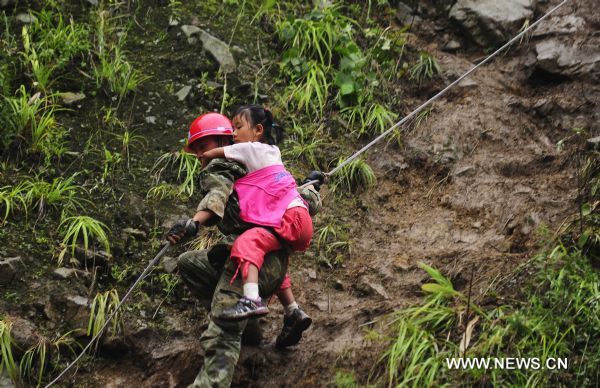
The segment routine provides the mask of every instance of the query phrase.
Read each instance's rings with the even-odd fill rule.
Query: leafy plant
[[[27,212],[28,206],[23,193],[25,184],[21,183],[15,186],[7,186],[0,188],[0,203],[4,208],[4,214],[2,222],[6,222],[10,214],[18,207],[20,207]]]
[[[110,91],[116,93],[121,99],[130,92],[136,90],[139,85],[150,78],[132,66],[126,59],[119,42],[119,44],[99,55],[99,63],[94,65],[94,73],[97,87],[101,87],[106,83]]]
[[[51,183],[37,177],[27,179],[23,182],[22,187],[23,198],[28,207],[37,208],[40,215],[44,215],[48,206],[56,208],[60,205],[63,209],[63,213],[83,208],[85,203],[89,205],[90,201],[80,197],[80,193],[87,193],[84,188],[74,183],[74,180],[77,174],[75,174],[66,179],[58,178],[54,178]]]
[[[373,187],[377,181],[375,174],[369,165],[362,158],[356,158],[347,164],[331,177],[330,187],[332,191],[343,191],[350,192],[360,187],[366,188]],[[338,161],[337,165],[342,164],[346,159],[342,157]]]
[[[319,136],[322,132],[322,128],[306,127],[302,127],[294,123],[294,124],[290,131],[290,134],[287,138],[282,153],[283,156],[293,160],[302,159],[306,162],[313,168],[317,169],[319,168],[317,160],[316,151],[323,146],[324,142]]]
[[[63,219],[59,225],[59,231],[63,236],[62,244],[63,248],[59,254],[58,259],[59,266],[63,263],[64,256],[69,249],[74,256],[75,249],[79,241],[83,239],[83,248],[87,253],[91,241],[95,240],[99,242],[107,253],[110,253],[110,244],[107,235],[108,227],[103,223],[89,216],[74,216]]]
[[[450,281],[437,270],[421,262],[418,266],[425,270],[435,282],[421,285],[426,294],[423,304],[398,311],[392,314],[390,325],[395,336],[389,339],[390,345],[379,360],[385,365],[387,386],[434,386],[444,375],[443,360],[458,351],[457,346],[442,335],[449,332],[456,322],[458,316],[457,309],[450,306],[454,298],[465,299],[463,295],[455,291]]]
[[[322,9],[316,8],[302,18],[289,19],[279,22],[276,26],[280,40],[283,41],[287,48],[295,48],[299,57],[313,58],[317,60],[319,64],[328,67],[331,65],[335,46],[341,31],[354,21],[346,17],[339,12],[339,7],[335,6],[330,6]]]
[[[50,353],[54,347],[54,353],[57,357],[52,364],[57,365],[60,360],[60,349],[66,347],[73,355],[75,352],[75,347],[80,345],[71,336],[74,330],[60,336],[54,340],[41,336],[36,345],[26,351],[21,359],[19,367],[21,378],[30,383],[35,379],[37,386],[41,386],[43,377],[47,370]]]
[[[147,140],[144,136],[138,135],[126,129],[122,134],[115,134],[116,139],[120,142],[121,146],[121,154],[125,154],[127,170],[130,168],[130,152],[133,147],[144,146],[148,144]]]
[[[349,125],[354,127],[359,126],[355,131],[359,136],[372,135],[378,135],[386,131],[393,123],[396,115],[384,106],[378,103],[371,103],[368,107],[364,105],[363,99],[360,99],[360,103],[356,105],[345,108],[340,111],[343,116],[347,117]]]
[[[120,300],[117,290],[113,289],[105,292],[100,292],[95,296],[91,306],[90,318],[88,322],[87,335],[90,336],[96,336],[100,331],[106,322],[107,317],[116,311],[116,312],[111,321],[109,332],[114,336],[120,332],[122,328],[122,321],[121,312],[116,309],[120,301]]]
[[[190,197],[193,195],[195,187],[195,179],[201,168],[200,161],[192,154],[188,153],[183,150],[176,152],[168,152],[159,157],[152,170],[156,172],[156,180],[159,181],[164,171],[171,166],[177,166],[177,181],[181,182],[178,191],[179,194],[184,194]],[[157,194],[167,194],[170,192],[163,187],[162,188],[153,190],[152,196],[161,196]]]
[[[306,64],[306,72],[296,80],[296,84],[287,88],[285,93],[288,100],[294,100],[297,104],[298,109],[304,109],[307,114],[314,114],[321,117],[328,98],[330,85],[327,76],[327,71],[325,67],[315,61],[308,61]]]
[[[2,145],[5,147],[11,144],[15,138],[21,139],[28,143],[32,152],[40,152],[45,155],[47,160],[54,156],[60,156],[66,151],[63,140],[66,131],[55,122],[55,113],[60,110],[53,102],[54,96],[42,96],[40,92],[30,96],[22,84],[16,97],[12,97],[5,98],[11,114],[9,115],[8,124],[9,130],[2,137]]]
[[[0,375],[2,375],[5,369],[10,379],[15,382],[19,381],[19,369],[15,361],[12,349],[13,339],[11,334],[12,328],[12,322],[7,319],[2,319],[0,322],[0,354],[2,357],[0,361]]]
[[[432,79],[435,76],[440,73],[440,68],[435,59],[431,54],[423,51],[419,53],[419,57],[417,61],[409,70],[409,77],[411,80],[415,80],[420,84],[426,80]]]

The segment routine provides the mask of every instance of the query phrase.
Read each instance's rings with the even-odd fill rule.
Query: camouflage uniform
[[[210,210],[218,216],[217,226],[226,237],[221,242],[206,250],[187,252],[179,256],[178,267],[182,277],[192,291],[206,308],[211,310],[209,325],[201,337],[201,344],[204,351],[204,365],[193,383],[192,387],[229,387],[231,383],[241,348],[241,339],[247,320],[235,322],[218,320],[214,317],[223,309],[233,306],[243,294],[241,277],[236,277],[234,282],[230,283],[236,270],[236,264],[228,258],[231,245],[237,236],[254,225],[242,221],[239,216],[239,201],[233,189],[233,182],[247,173],[246,169],[238,163],[221,159],[213,159],[201,172],[199,178],[200,195],[202,199],[196,210]],[[287,271],[289,254],[286,250],[268,253],[259,275],[259,290],[261,297],[267,298],[278,290]],[[321,200],[317,192],[311,189],[303,189],[299,191],[308,204],[312,215],[321,207]]]

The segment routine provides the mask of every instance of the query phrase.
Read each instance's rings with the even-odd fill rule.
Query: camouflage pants
[[[179,256],[178,261],[179,272],[188,286],[206,308],[211,310],[208,327],[201,337],[201,345],[204,351],[204,364],[191,387],[229,387],[231,383],[240,352],[241,346],[241,339],[247,320],[235,322],[222,321],[214,318],[215,314],[226,308],[233,306],[242,295],[242,281],[239,274],[231,285],[230,282],[236,270],[236,264],[229,259],[229,248],[224,245],[218,245],[208,250],[187,252]],[[274,252],[267,255],[263,266],[259,274],[259,290],[261,297],[266,298],[275,293],[278,289],[283,280],[287,270],[288,258],[286,254],[279,254]]]

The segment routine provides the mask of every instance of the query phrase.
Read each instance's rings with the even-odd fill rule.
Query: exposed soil
[[[274,299],[270,306],[271,314],[261,321],[265,337],[260,347],[243,347],[233,386],[324,386],[333,384],[336,371],[353,371],[359,382],[366,383],[375,366],[382,345],[364,338],[367,329],[382,329],[386,313],[419,302],[426,274],[415,265],[420,261],[433,265],[450,278],[457,289],[466,293],[473,275],[472,295],[479,304],[496,303],[519,287],[512,273],[536,252],[537,232],[543,224],[554,230],[576,209],[575,164],[570,158],[572,145],[557,151],[556,143],[570,135],[570,128],[581,127],[598,136],[600,87],[589,79],[549,77],[527,65],[535,41],[524,41],[483,68],[437,102],[424,124],[405,128],[402,146],[392,142],[379,144],[367,155],[378,179],[377,187],[342,200],[323,188],[325,209],[316,222],[332,216],[350,228],[351,252],[335,269],[318,264],[312,251],[306,256],[295,255],[290,272],[298,302],[315,320],[298,347],[285,351],[275,351],[274,340],[282,325],[282,309]],[[162,306],[157,322],[149,319],[161,298],[153,295],[144,315],[129,309],[124,344],[114,340],[106,340],[95,362],[83,364],[76,377],[64,381],[75,386],[184,386],[192,381],[203,360],[198,340],[206,324],[206,312],[182,289]],[[149,37],[133,42],[130,49],[154,76],[131,104],[133,126],[154,136],[147,153],[132,160],[150,167],[157,156],[169,149],[175,149],[186,125],[200,112],[220,107],[197,90],[183,104],[164,91],[169,83],[176,92],[190,78],[199,77],[203,71],[215,74],[214,65],[186,42],[178,28],[167,30],[165,40],[152,47],[151,23],[165,25],[165,16],[150,9],[149,16],[139,23]],[[411,32],[410,46],[430,51],[442,67],[443,79],[404,95],[405,113],[484,58],[485,52],[471,44],[441,17],[429,16]],[[145,209],[143,196],[150,186],[141,170],[130,179],[123,175],[119,195],[106,199],[110,202],[135,204],[127,215],[112,214],[114,224],[125,227],[132,224],[149,232],[163,217],[172,219],[187,212],[194,202],[182,203],[173,211],[170,203],[152,204],[153,210]],[[145,263],[152,255],[151,249],[139,242],[123,247],[121,262],[129,260]],[[9,304],[6,310],[13,313],[34,316],[44,309],[38,296],[21,298],[22,308]],[[240,73],[250,73],[260,67],[253,43],[239,42],[246,55],[240,61]],[[572,14],[589,19],[597,7],[591,0],[565,6],[558,14]],[[438,25],[446,26],[445,33],[468,46],[454,54],[441,51],[445,38],[436,33]],[[44,293],[56,288],[24,274],[19,293],[30,287]],[[91,280],[72,279],[59,285],[85,294]],[[80,114],[90,118],[103,102],[94,99],[72,118],[74,126]],[[157,126],[141,124],[147,115],[157,115]],[[240,76],[231,88],[244,88],[245,77]],[[265,39],[270,35],[262,30],[256,33]],[[538,13],[552,5],[544,2]]]

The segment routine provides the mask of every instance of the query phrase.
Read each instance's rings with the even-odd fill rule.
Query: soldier
[[[178,257],[178,268],[183,279],[205,307],[210,310],[209,325],[201,337],[201,345],[204,351],[204,364],[191,387],[228,387],[231,383],[241,348],[241,336],[249,320],[225,321],[215,318],[225,309],[234,306],[243,293],[240,277],[230,282],[236,270],[236,264],[229,259],[231,245],[237,236],[254,225],[243,222],[239,216],[239,202],[232,190],[235,180],[247,174],[246,169],[239,163],[223,159],[201,160],[203,168],[199,176],[199,188],[202,199],[198,205],[196,214],[191,219],[178,221],[168,233],[167,239],[174,245],[181,239],[195,236],[201,225],[207,226],[216,225],[226,237],[219,243],[207,250],[186,252]],[[232,144],[232,127],[228,118],[216,113],[211,113],[200,116],[193,122],[188,135],[186,150],[200,155],[211,149]],[[266,298],[275,293],[283,281],[287,271],[289,252],[285,249],[267,254],[259,278],[259,292],[261,297]],[[288,346],[298,343],[305,328],[300,324],[304,319],[302,310],[285,319],[283,328],[276,342]],[[324,176],[320,173],[313,171],[305,181],[319,180],[320,182],[298,191],[307,202],[312,216],[321,207],[321,199],[317,192]]]

